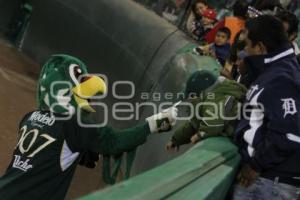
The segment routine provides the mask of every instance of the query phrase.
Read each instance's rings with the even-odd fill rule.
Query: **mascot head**
[[[61,55],[52,55],[49,60],[45,63],[43,67],[40,75],[38,84],[37,93],[38,108],[41,110],[49,110],[52,112],[64,114],[73,114],[76,109],[80,108],[86,111],[91,112],[95,112],[95,111],[90,104],[90,99],[94,96],[98,94],[102,94],[106,92],[106,86],[104,80],[97,76],[92,76],[87,73],[87,68],[83,62],[76,58],[68,55],[59,54]]]

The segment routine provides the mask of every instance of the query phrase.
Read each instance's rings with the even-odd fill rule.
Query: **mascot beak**
[[[93,76],[89,77],[85,77],[82,83],[71,89],[74,95],[74,98],[80,108],[89,112],[96,112],[91,106],[89,103],[89,100],[98,93],[105,94],[107,89],[104,80],[97,76]]]

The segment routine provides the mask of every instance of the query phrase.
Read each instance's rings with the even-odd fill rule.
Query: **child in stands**
[[[192,29],[192,34],[193,38],[199,41],[203,41],[203,37],[213,28],[217,21],[216,16],[217,15],[215,11],[212,9],[207,9],[202,13],[202,17],[201,20],[196,20],[193,22]]]
[[[230,53],[230,46],[231,48],[230,41],[231,33],[229,29],[227,27],[223,27],[219,29],[215,37],[215,39],[214,43],[208,45],[202,46],[197,47],[195,50],[196,53],[200,55],[204,55],[211,56],[215,58],[219,61],[222,66],[224,66],[228,57]]]

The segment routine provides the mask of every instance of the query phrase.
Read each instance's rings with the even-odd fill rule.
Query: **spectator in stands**
[[[227,58],[228,58],[230,51],[230,43],[231,34],[230,30],[226,27],[223,27],[218,30],[218,31],[215,38],[215,42],[211,45],[212,53],[213,56],[218,59],[222,66],[224,66]]]
[[[199,46],[197,50],[195,50],[199,52],[197,53],[201,55],[206,55],[211,56],[217,59],[223,67],[225,64],[226,60],[228,57],[230,53],[230,45],[229,41],[231,36],[231,34],[230,30],[226,27],[223,27],[218,30],[218,31],[215,38],[215,42],[212,44],[207,45],[203,46]]]
[[[203,37],[213,28],[217,20],[216,19],[216,12],[212,9],[206,9],[202,14],[201,20],[199,21],[194,21],[193,23],[192,34],[193,38],[194,38],[199,41],[203,41]]]
[[[234,42],[231,48],[229,59],[228,58],[229,62],[228,63],[229,65],[227,69],[230,74],[229,77],[233,79],[242,84],[248,88],[251,83],[251,78],[249,81],[249,77],[250,78],[245,65],[244,62],[244,58],[248,56],[244,49],[246,45],[246,33],[244,29],[237,34]]]
[[[244,29],[245,23],[246,17],[247,19],[248,3],[244,0],[237,0],[233,7],[233,16],[227,17],[226,17],[217,24],[211,31],[206,34],[205,39],[206,42],[210,43],[214,42],[215,36],[220,27],[227,27],[230,29],[231,33],[230,43],[232,44],[237,33]]]
[[[283,9],[283,8],[279,0],[258,0],[254,5],[255,8],[261,11],[263,11],[263,13],[268,14],[273,14],[279,9]]]
[[[289,5],[288,7],[288,11],[289,10],[292,12],[296,12],[294,11],[299,10],[300,4],[300,0],[292,0]]]
[[[298,34],[298,28],[299,20],[298,20],[296,15],[288,11],[282,11],[278,13],[277,13],[276,17],[277,17],[282,21],[286,32],[287,32],[290,42],[292,42],[294,47],[295,52],[297,56],[300,55],[300,51],[296,41]]]
[[[265,200],[281,200],[300,199],[299,179],[300,175],[300,128],[299,124],[300,120],[300,67],[296,60],[293,48],[288,39],[282,23],[276,17],[265,15],[247,21],[246,26],[246,45],[245,50],[249,56],[244,59],[247,69],[252,72],[252,76],[253,80],[246,96],[246,100],[244,104],[248,105],[247,110],[237,126],[235,136],[242,158],[241,169],[238,175],[238,183],[234,187],[233,200],[254,200],[258,199]]]
[[[209,8],[208,2],[205,0],[197,0],[192,9],[193,9],[193,11],[197,16],[201,18],[201,17],[205,10]]]
[[[192,74],[187,81],[185,92],[185,96],[188,97],[188,102],[192,103],[193,106],[196,114],[192,117],[192,119],[186,122],[176,130],[170,141],[166,145],[166,149],[169,151],[177,148],[181,145],[189,143],[194,143],[207,138],[217,136],[233,136],[238,110],[238,104],[243,100],[246,90],[246,88],[234,81],[228,80],[222,76],[218,77],[212,74],[212,72],[205,70],[201,70]],[[197,109],[198,106],[205,101],[205,105],[201,105],[201,109]],[[212,113],[216,113],[217,114],[212,116]],[[227,116],[226,120],[223,116]]]
[[[199,22],[201,21],[202,15],[205,10],[209,8],[210,8],[208,4],[207,0],[198,0],[194,3],[192,7],[192,12],[190,14],[189,18],[188,18],[186,27],[188,32],[191,34],[192,34],[194,26],[194,22],[198,21]]]

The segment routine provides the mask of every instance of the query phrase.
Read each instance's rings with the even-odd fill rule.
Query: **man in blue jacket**
[[[248,73],[253,81],[247,93],[245,105],[246,105],[245,113],[236,130],[236,140],[239,146],[242,159],[241,169],[238,175],[238,183],[234,187],[233,199],[236,200],[264,199],[268,200],[299,199],[300,195],[300,99],[300,67],[298,63],[293,49],[286,36],[282,23],[274,17],[265,15],[249,20],[246,24],[246,45],[245,50],[249,56],[245,58],[244,62],[248,67]]]

